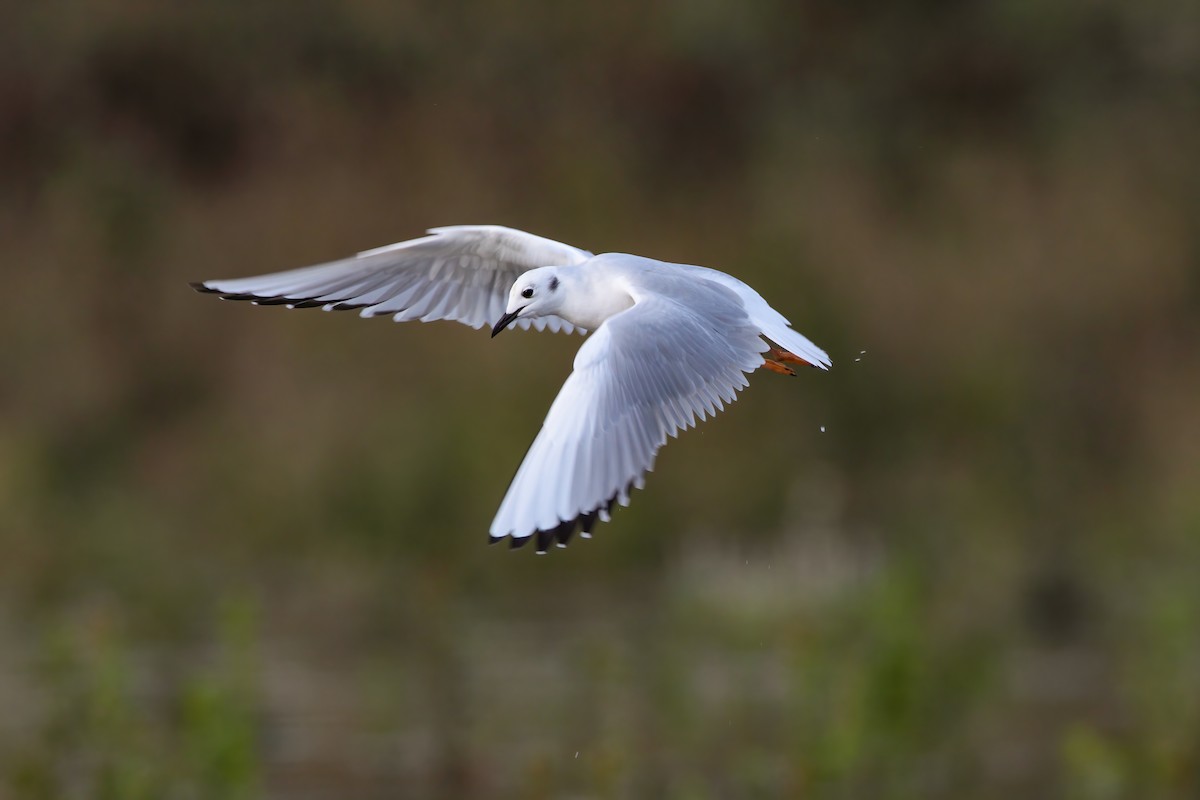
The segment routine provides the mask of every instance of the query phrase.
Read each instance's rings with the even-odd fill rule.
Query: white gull
[[[576,530],[589,537],[597,520],[607,521],[615,504],[628,505],[631,489],[641,489],[658,451],[668,438],[723,409],[748,382],[745,375],[761,367],[794,375],[788,364],[807,364],[827,370],[831,363],[826,353],[797,331],[750,286],[717,270],[616,253],[598,255],[561,243],[502,226],[452,226],[432,229],[423,237],[368,251],[347,259],[268,275],[191,284],[198,290],[258,304],[360,311],[363,317],[390,315],[397,321],[450,319],[478,328],[492,323],[492,336],[511,326],[593,334],[580,347],[569,375],[508,489],[489,531],[492,543],[510,536],[513,548],[535,539],[539,554],[553,544],[564,546]]]

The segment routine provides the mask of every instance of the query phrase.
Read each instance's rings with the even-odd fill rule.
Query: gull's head
[[[533,269],[521,275],[510,289],[505,315],[495,324],[492,332],[493,337],[517,319],[536,318],[557,313],[562,308],[564,289],[558,267],[550,266]]]

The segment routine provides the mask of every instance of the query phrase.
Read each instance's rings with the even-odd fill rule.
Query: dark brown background
[[[650,3],[162,3],[108,1],[4,4],[0,29],[0,263],[8,296],[0,320],[0,789],[4,797],[1074,797],[1194,797],[1200,783],[1200,150],[1200,21],[1191,2]],[[286,269],[411,237],[428,226],[480,222],[510,224],[597,251],[619,250],[716,267],[744,277],[834,357],[833,372],[759,376],[730,412],[665,448],[645,491],[592,541],[540,558],[484,545],[494,507],[569,367],[579,338],[511,334],[497,339],[451,324],[416,325],[224,303],[190,293],[186,281]]]

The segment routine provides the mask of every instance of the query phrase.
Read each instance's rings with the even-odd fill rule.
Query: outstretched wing
[[[523,272],[541,266],[578,264],[591,256],[590,252],[505,226],[463,226],[431,228],[426,236],[363,252],[347,259],[266,275],[191,284],[198,291],[218,294],[225,299],[249,301],[261,305],[286,305],[294,308],[321,307],[327,310],[359,309],[363,318],[391,314],[396,321],[450,319],[477,328],[494,323],[503,316],[510,287]],[[570,332],[581,329],[557,317],[515,321],[517,327]]]
[[[579,349],[573,368],[514,478],[490,528],[492,542],[509,536],[516,548],[535,536],[539,553],[552,543],[565,544],[578,526],[588,536],[597,520],[606,521],[614,504],[628,505],[630,491],[643,485],[645,473],[652,469],[656,453],[668,438],[723,409],[748,382],[745,375],[761,366],[766,345],[734,291],[707,280],[662,275],[653,277],[655,292],[636,297],[634,306],[608,319]]]

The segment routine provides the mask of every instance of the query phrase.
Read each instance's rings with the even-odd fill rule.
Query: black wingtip
[[[565,548],[578,530],[581,538],[592,538],[592,532],[602,514],[610,516],[617,504],[622,492],[618,492],[589,512],[582,513],[568,520],[563,520],[553,527],[537,530],[530,534],[519,538],[511,535],[497,536],[489,535],[489,544],[494,544],[506,538],[510,539],[510,549],[520,549],[532,540],[536,541],[535,551],[539,554],[546,554],[552,546]],[[627,496],[637,488],[637,481],[630,481],[626,486],[623,493]]]
[[[552,533],[558,547],[565,548],[575,531],[577,520],[573,520],[560,524]]]
[[[261,295],[250,293],[227,292],[210,286],[205,282],[189,282],[189,286],[194,290],[201,293],[218,295],[222,299],[236,301],[247,301],[255,305],[269,306],[286,305],[297,308],[308,308],[328,305],[332,301],[322,300],[315,297],[307,296],[289,297]]]

